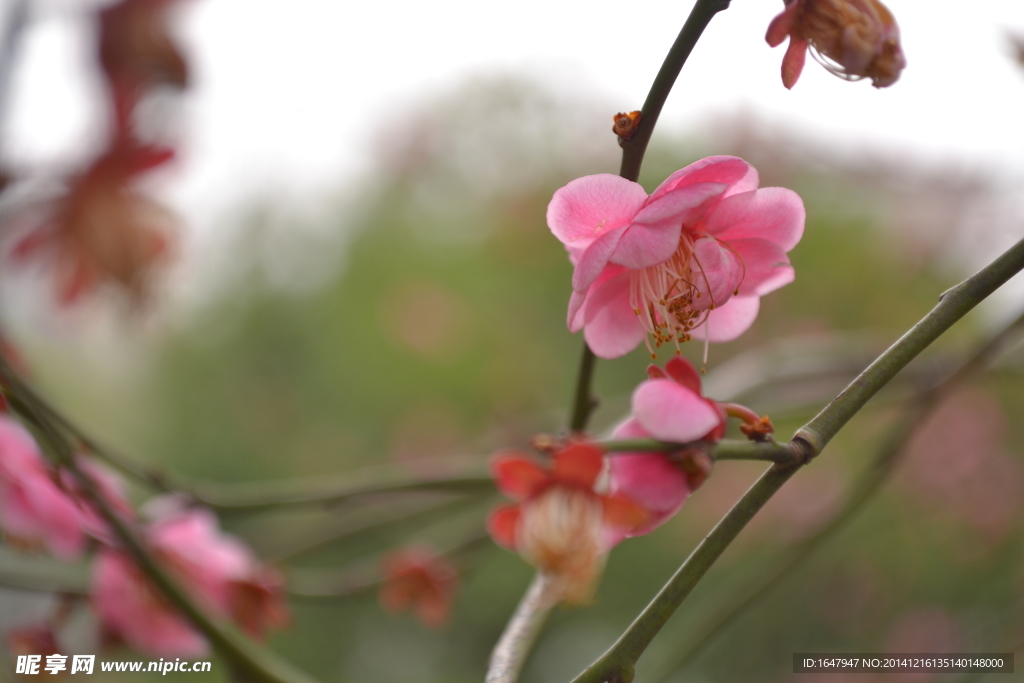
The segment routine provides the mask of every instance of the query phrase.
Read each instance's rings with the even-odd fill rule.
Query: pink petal
[[[519,523],[521,512],[518,505],[505,505],[494,509],[490,514],[487,521],[488,531],[497,544],[510,550],[516,550]]]
[[[647,194],[640,185],[611,174],[598,174],[575,179],[555,192],[547,211],[547,222],[554,235],[566,245],[581,248],[588,246],[598,237],[608,231],[627,225],[644,205],[647,199]]]
[[[589,289],[584,292],[573,291],[570,300],[567,318],[568,327],[571,332],[575,333],[581,330],[585,324],[586,314],[586,300],[590,291],[595,291],[606,282],[628,271],[624,267],[616,265],[608,265],[601,273]]]
[[[507,454],[495,457],[491,464],[491,470],[497,486],[502,493],[513,500],[523,500],[529,497],[550,480],[550,473],[544,469],[532,459],[518,454]]]
[[[672,442],[684,443],[700,439],[719,424],[719,415],[700,396],[689,389],[671,380],[647,380],[639,385],[632,397],[633,414],[638,422],[656,439]]]
[[[692,337],[697,343],[705,340],[716,343],[732,341],[738,337],[750,327],[756,319],[759,308],[759,296],[734,296],[723,306],[709,312],[707,320],[692,331]]]
[[[741,158],[732,156],[713,156],[695,162],[669,176],[653,193],[648,203],[652,203],[667,193],[685,185],[708,182],[725,184],[729,186],[723,196],[727,197],[736,194],[754,190],[758,187],[759,179],[756,169]]]
[[[797,8],[798,2],[790,2],[786,9],[771,21],[766,34],[766,41],[770,47],[775,47],[781,44],[786,37],[791,33],[793,20]]]
[[[621,494],[640,502],[649,514],[648,521],[628,534],[634,536],[648,533],[668,519],[678,511],[690,493],[688,481],[685,473],[670,461],[664,453],[618,453],[611,456],[610,489],[613,494]]]
[[[798,80],[804,66],[808,44],[807,40],[794,40],[792,37],[782,63],[782,78],[784,86],[788,89],[792,89]]]
[[[726,246],[713,238],[705,237],[694,242],[694,263],[692,267],[692,278],[702,297],[694,301],[695,308],[703,309],[721,306],[728,302],[742,282],[744,266],[739,256]]]
[[[742,259],[745,269],[744,279],[739,289],[740,296],[762,296],[793,281],[795,273],[784,250],[776,244],[763,239],[736,239],[728,243]]]
[[[696,369],[688,360],[681,356],[675,356],[665,364],[665,371],[672,380],[681,385],[689,389],[698,395],[702,395],[701,381],[699,373]]]
[[[600,358],[611,359],[619,357],[633,350],[644,338],[646,333],[638,317],[631,307],[629,302],[631,273],[625,272],[601,284],[593,286],[588,293],[584,315],[584,336],[592,351]]]
[[[784,188],[765,188],[757,191],[735,195],[724,200],[717,205],[709,217],[705,229],[707,233],[725,241],[746,238],[761,238],[777,244],[788,253],[799,241],[804,231],[805,211],[802,200],[795,192]]]
[[[640,211],[619,242],[611,261],[635,270],[658,264],[670,258],[678,248],[681,227],[691,216],[695,209],[704,205],[708,200],[719,197],[728,187],[721,183],[694,183],[663,194]]]
[[[574,270],[572,284],[574,291],[583,292],[595,282],[609,263],[609,259],[615,251],[621,239],[627,232],[628,225],[605,232],[597,239],[582,253]]]
[[[578,484],[591,489],[604,466],[604,454],[602,450],[588,443],[577,443],[569,446],[555,455],[554,470],[556,477],[564,482]]]
[[[586,292],[578,292],[574,290],[571,295],[567,315],[567,326],[570,332],[575,333],[582,329],[584,324],[584,306],[587,296]]]

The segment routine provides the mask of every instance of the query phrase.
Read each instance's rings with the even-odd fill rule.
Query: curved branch
[[[1024,267],[1024,239],[976,274],[942,295],[938,304],[932,310],[868,367],[834,400],[793,437],[791,444],[805,462],[818,455],[831,438],[890,380],[905,366],[968,312]],[[633,679],[635,664],[665,623],[727,547],[770,498],[800,469],[800,465],[784,469],[776,465],[768,470],[737,502],[686,560],[659,593],[609,650],[575,679],[574,683],[627,683]]]

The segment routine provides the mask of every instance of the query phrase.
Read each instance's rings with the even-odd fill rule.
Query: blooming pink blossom
[[[499,489],[518,503],[500,507],[493,511],[488,521],[489,532],[499,544],[519,552],[521,556],[552,578],[553,594],[565,602],[582,603],[589,599],[603,567],[604,558],[611,547],[634,529],[646,523],[646,513],[640,504],[620,493],[602,494],[595,491],[595,485],[604,467],[603,451],[593,444],[576,442],[570,444],[553,455],[552,468],[545,468],[530,457],[515,453],[499,455],[492,463],[492,470]]]
[[[203,606],[220,617],[232,617],[253,635],[260,635],[264,626],[281,626],[288,617],[280,593],[280,580],[268,581],[268,568],[259,565],[249,549],[236,539],[218,532],[215,516],[206,511],[194,509],[159,520],[147,529],[146,540],[153,553]],[[117,549],[105,548],[96,559],[93,571],[91,594],[96,612],[107,630],[141,652],[162,656],[194,656],[208,651],[206,639],[194,629],[156,589],[127,555]]]
[[[647,337],[650,350],[667,343],[676,346],[692,337],[715,343],[735,339],[753,323],[759,309],[759,297],[793,281],[794,274],[787,255],[802,236],[806,211],[796,193],[784,188],[758,188],[757,170],[738,157],[721,156],[703,159],[673,174],[649,196],[639,184],[608,174],[588,176],[574,180],[556,192],[547,210],[547,223],[556,237],[565,245],[574,264],[573,291],[568,310],[568,328],[574,332],[581,330],[595,355],[612,359],[630,351]]]
[[[724,437],[727,417],[725,411],[715,401],[702,397],[699,373],[683,357],[675,357],[667,363],[664,370],[652,364],[648,370],[650,378],[635,390],[632,401],[633,416],[614,431],[613,439],[655,438],[663,441],[685,443],[698,440],[717,441]],[[610,459],[610,491],[642,503],[648,514],[648,522],[628,535],[640,535],[650,532],[677,512],[691,492],[700,486],[710,472],[711,460],[702,450],[692,449],[670,454],[646,452],[619,453]]]
[[[83,530],[83,514],[72,498],[58,486],[58,478],[54,470],[42,459],[35,440],[25,428],[9,417],[0,414],[0,530],[17,543],[29,546],[43,545],[54,555],[63,559],[77,558],[85,548],[86,536]]]

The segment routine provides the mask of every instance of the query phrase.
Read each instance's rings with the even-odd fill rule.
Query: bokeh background
[[[71,309],[54,306],[47,271],[0,268],[4,325],[27,358],[35,384],[95,438],[161,468],[195,479],[236,482],[333,475],[376,466],[410,474],[483,470],[490,453],[563,427],[581,342],[564,329],[571,266],[543,220],[551,193],[575,176],[618,169],[610,115],[637,107],[689,6],[525,3],[489,10],[461,3],[387,7],[197,0],[180,6],[179,33],[195,63],[196,82],[176,122],[186,152],[176,169],[151,184],[184,218],[177,264],[144,311],[107,291]],[[940,293],[1020,236],[1024,179],[1024,70],[1015,62],[1007,31],[1024,29],[1019,3],[892,2],[911,66],[890,91],[838,81],[810,62],[794,92],[784,91],[777,75],[782,53],[763,44],[763,30],[781,3],[746,1],[716,18],[687,66],[651,144],[641,181],[650,190],[672,171],[708,154],[739,154],[759,168],[763,186],[790,186],[807,202],[807,232],[792,254],[797,282],[766,298],[756,327],[737,342],[711,347],[706,393],[769,413],[784,437],[814,414],[854,373],[931,308]],[[937,376],[1021,307],[1019,282],[960,324],[875,401],[766,507],[698,587],[641,662],[636,681],[825,681],[829,678],[790,674],[793,651],[1005,652],[1024,643],[1024,488],[1022,351],[1010,349],[987,375],[947,399],[914,441],[896,472],[853,520],[699,652],[690,651],[715,622],[838,512],[916,386]],[[451,624],[431,632],[409,616],[384,614],[372,589],[335,599],[293,599],[294,623],[268,644],[324,681],[475,681],[532,572],[516,556],[484,543],[468,554]],[[104,111],[96,93],[84,2],[36,2],[13,77],[1,148],[7,163],[43,177],[74,167],[101,146]],[[611,643],[764,467],[752,463],[722,463],[676,518],[650,536],[625,542],[611,554],[594,606],[556,611],[522,678],[540,683],[567,681]],[[493,496],[372,498],[333,508],[222,517],[222,524],[301,581],[321,571],[372,569],[380,552],[416,538],[444,546],[477,533]],[[640,351],[597,370],[596,432],[621,420],[649,358]],[[31,621],[52,607],[46,597],[0,588],[0,629]],[[83,607],[67,626],[68,651],[96,652],[91,616]],[[843,681],[910,680],[862,676]]]

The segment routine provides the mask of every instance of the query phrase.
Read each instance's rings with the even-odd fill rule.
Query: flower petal
[[[598,237],[608,231],[627,225],[646,202],[647,194],[640,185],[612,174],[598,174],[575,179],[555,192],[547,211],[547,222],[554,235],[565,245],[580,248],[588,246]]]
[[[724,200],[715,207],[706,225],[706,231],[719,239],[728,241],[745,238],[760,238],[776,243],[785,251],[790,251],[799,241],[804,231],[805,211],[802,200],[795,192],[784,188],[765,188],[756,191],[735,195]]]
[[[744,265],[740,257],[725,244],[713,238],[705,237],[694,242],[694,259],[692,269],[692,280],[701,294],[700,299],[694,301],[694,307],[700,309],[717,308],[728,302],[743,280]]]
[[[801,74],[805,63],[808,44],[807,40],[796,40],[792,38],[791,39],[782,63],[782,78],[784,86],[788,89],[792,89]]]
[[[514,500],[522,500],[532,495],[551,479],[551,474],[531,458],[514,453],[495,456],[491,463],[491,470],[498,488],[502,493]]]
[[[518,505],[506,505],[495,508],[490,514],[487,521],[487,527],[488,531],[496,543],[507,549],[515,551],[517,544],[517,534],[521,512]]]
[[[745,332],[756,320],[759,309],[759,296],[734,296],[725,305],[710,311],[706,320],[692,331],[692,338],[697,341],[705,340],[716,343],[732,341]]]
[[[699,395],[687,388],[671,380],[647,380],[639,385],[632,397],[633,413],[636,419],[654,438],[665,441],[683,443],[699,439],[716,427],[720,420],[719,415]]]
[[[653,193],[648,203],[652,203],[665,194],[685,185],[708,182],[725,184],[729,186],[724,193],[725,197],[754,190],[758,187],[759,179],[756,169],[741,158],[733,156],[713,156],[695,162],[669,176]]]
[[[554,458],[554,474],[560,481],[581,485],[588,488],[592,488],[604,465],[604,451],[590,443],[573,443],[557,453]]]
[[[599,277],[607,266],[621,239],[627,232],[627,225],[622,227],[606,232],[593,242],[580,256],[573,273],[572,284],[574,291],[586,291]]]
[[[651,516],[647,508],[637,502],[632,498],[620,492],[616,492],[602,497],[605,524],[622,530],[631,535],[648,524]]]
[[[611,457],[610,487],[613,494],[623,495],[633,500],[641,501],[648,514],[646,522],[634,528],[629,535],[640,535],[648,533],[675,514],[689,495],[690,490],[686,474],[662,453],[619,453]]]
[[[592,351],[600,358],[609,359],[620,357],[633,350],[644,338],[646,333],[638,317],[630,306],[629,298],[631,273],[625,272],[598,286],[593,286],[589,292],[585,306],[584,321],[584,336]]]
[[[663,194],[640,211],[619,242],[611,261],[635,270],[658,264],[670,258],[679,246],[679,238],[682,225],[692,217],[692,213],[711,199],[719,197],[729,186],[721,183],[693,183]]]
[[[701,381],[700,376],[698,372],[695,368],[688,360],[681,356],[673,356],[673,358],[666,363],[665,370],[669,377],[677,383],[689,389],[699,396],[702,396]]]
[[[781,44],[790,33],[792,29],[793,19],[797,9],[799,2],[791,2],[784,11],[772,19],[769,25],[766,35],[766,41],[770,47],[775,47]]]
[[[739,288],[739,296],[761,296],[771,292],[793,281],[795,273],[784,250],[777,244],[761,239],[737,239],[729,241],[729,245],[733,248],[743,261],[745,271],[743,281]]]

